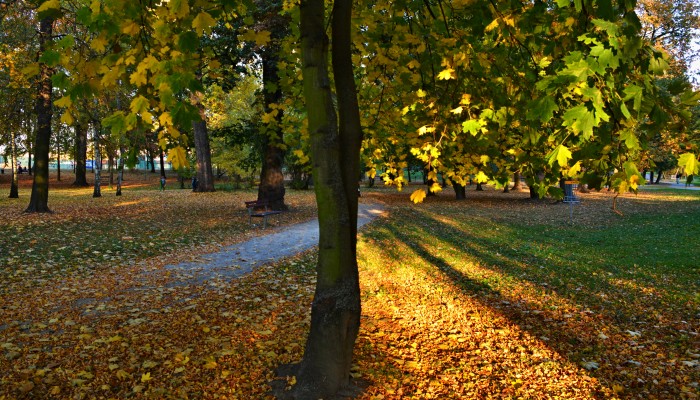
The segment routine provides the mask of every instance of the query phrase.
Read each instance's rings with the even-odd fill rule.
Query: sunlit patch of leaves
[[[607,398],[622,397],[665,398],[695,398],[698,389],[700,349],[698,314],[700,308],[697,253],[689,244],[697,234],[699,210],[698,193],[649,193],[624,197],[625,219],[612,213],[608,193],[583,194],[583,202],[575,208],[572,222],[568,205],[526,199],[526,195],[487,192],[470,195],[467,201],[456,201],[447,196],[429,198],[422,206],[411,205],[407,195],[380,195],[390,205],[390,218],[373,225],[359,243],[364,320],[359,349],[360,370],[387,371],[371,375],[369,393],[386,398]]]

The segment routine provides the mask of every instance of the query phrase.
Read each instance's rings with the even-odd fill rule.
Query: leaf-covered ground
[[[528,201],[522,193],[470,192],[468,201],[456,202],[447,192],[420,205],[409,204],[408,194],[379,189],[364,193],[362,200],[387,202],[388,214],[364,230],[358,243],[364,309],[353,374],[366,387],[362,399],[449,398],[697,398],[700,372],[698,252],[693,242],[700,232],[700,199],[697,192],[653,193],[624,197],[619,204],[625,218],[610,212],[611,198],[608,194],[588,194],[573,210],[574,219],[569,223],[569,205]],[[249,226],[242,203],[256,196],[252,191],[193,194],[188,191],[160,191],[134,186],[118,199],[109,190],[102,199],[91,199],[90,191],[62,188],[51,192],[52,215],[23,215],[29,192],[20,201],[0,198],[3,227],[0,250],[0,399],[69,398],[179,398],[236,399],[266,398],[275,367],[301,359],[314,285],[314,251],[260,269],[234,282],[212,280],[200,285],[177,285],[185,278],[161,267],[262,232]],[[314,217],[313,193],[288,191],[292,211],[280,219],[280,225]]]

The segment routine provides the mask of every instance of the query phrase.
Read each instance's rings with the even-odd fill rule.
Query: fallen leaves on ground
[[[569,210],[568,206],[524,200],[522,194],[504,195],[489,191],[459,203],[444,195],[417,206],[409,205],[408,195],[379,190],[363,192],[363,200],[387,202],[388,216],[364,229],[358,246],[363,300],[363,317],[352,375],[366,387],[361,399],[562,398],[696,398],[699,380],[698,291],[696,255],[673,266],[674,276],[652,260],[616,258],[607,245],[583,255],[566,254]],[[55,214],[46,216],[20,215],[21,207],[8,200],[0,200],[0,210],[14,233],[52,244],[83,226],[87,233],[60,245],[84,250],[85,243],[112,236],[121,240],[102,241],[99,254],[83,255],[74,263],[56,257],[48,246],[23,263],[5,264],[13,257],[2,259],[3,284],[0,305],[0,399],[69,398],[140,398],[265,399],[276,367],[301,359],[315,282],[313,250],[230,281],[215,279],[187,285],[187,277],[163,268],[168,262],[181,261],[261,232],[249,227],[241,201],[254,197],[253,192],[204,194],[208,202],[190,201],[191,192],[163,193],[145,190],[121,199],[84,199],[81,190],[67,190],[50,201]],[[575,210],[577,229],[600,230],[590,240],[608,239],[629,224],[609,212],[609,196],[593,193]],[[624,199],[620,205],[631,220],[652,212],[665,216],[681,212],[698,219],[697,197],[650,195]],[[313,199],[309,193],[287,194],[301,220],[313,215]],[[178,241],[177,231],[187,229],[191,242]],[[158,225],[159,236],[143,227]],[[140,246],[126,247],[123,241],[134,241]],[[108,249],[114,258],[101,258]]]

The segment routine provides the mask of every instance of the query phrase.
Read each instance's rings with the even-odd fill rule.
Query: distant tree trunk
[[[94,180],[93,198],[101,197],[101,184],[102,162],[102,156],[100,152],[99,143],[99,129],[95,123],[94,130],[95,128],[94,137],[94,158],[93,162]]]
[[[16,138],[16,134],[13,130],[11,133],[11,175],[11,184],[9,198],[19,198],[18,191],[18,182],[17,159],[17,151]]]
[[[165,176],[164,157],[164,153],[162,149],[160,149],[159,155],[160,165],[160,169],[161,177],[165,177],[166,175]]]
[[[193,123],[194,139],[197,163],[196,168],[197,185],[196,192],[215,192],[213,169],[212,168],[210,143],[208,133],[204,112],[204,107],[200,103],[200,115],[202,119]]]
[[[652,171],[654,170],[650,171],[650,178],[649,182],[653,184],[654,182],[654,171]]]
[[[521,180],[520,171],[515,171],[513,175],[513,185],[511,189],[511,190],[516,191],[517,191],[521,190],[522,184],[521,185]]]
[[[50,147],[52,111],[52,79],[53,69],[41,62],[39,88],[36,102],[37,124],[36,137],[34,147],[35,154],[34,161],[34,176],[30,201],[25,213],[40,213],[51,212],[48,206],[49,182],[49,155]],[[39,32],[40,54],[43,54],[49,41],[52,37],[53,18],[46,17],[41,20]],[[28,170],[31,175],[31,156]]]
[[[28,163],[26,167],[27,169],[28,175],[32,175],[33,174],[32,167],[34,165],[32,161],[32,154],[34,150],[35,152],[35,147],[33,146],[31,141],[28,138],[27,142],[28,146],[27,145],[28,155]],[[38,131],[37,134],[38,136]]]
[[[151,173],[155,173],[155,153],[150,144],[147,144],[146,148],[147,156],[147,163],[146,168],[148,169],[149,159],[151,168],[150,166]]]
[[[283,141],[283,133],[281,128],[282,110],[276,109],[277,113],[274,119],[264,134],[264,152],[257,200],[267,202],[273,210],[284,210],[288,208],[284,201],[285,191],[283,174],[282,169],[286,152]],[[267,112],[274,112],[269,105],[281,103],[282,94],[278,71],[279,43],[262,53],[264,97]],[[285,23],[281,21],[277,25]]]
[[[84,123],[79,123],[74,126],[75,132],[75,181],[72,186],[86,187],[90,185],[87,181],[86,172],[87,146],[88,126]]]
[[[466,187],[457,183],[453,181],[453,187],[456,195],[456,199],[459,200],[465,200],[466,198]]]
[[[656,184],[660,184],[659,183],[663,175],[663,171],[661,170],[659,170],[657,174],[657,177],[654,183]]]
[[[57,140],[57,181],[61,182],[61,168],[60,170],[61,155],[60,140]]]
[[[478,182],[477,181],[476,187],[476,191],[483,191],[482,183]]]
[[[361,309],[358,269],[356,257],[357,211],[357,178],[359,174],[359,154],[362,136],[351,57],[351,0],[335,0],[332,25],[333,42],[332,59],[339,115],[337,120],[327,68],[328,39],[325,34],[324,0],[308,0],[301,3],[301,31],[304,93],[311,137],[311,153],[320,229],[316,287],[311,314],[311,325],[303,358],[296,372],[296,383],[289,396],[295,399],[333,398],[342,388],[348,387],[354,346],[359,330]]]
[[[113,153],[112,152],[108,152],[108,168],[109,180],[108,180],[110,188],[112,187],[113,183],[114,170],[115,158]]]
[[[116,192],[116,196],[121,196],[122,194],[123,171],[124,169],[124,149],[120,148],[119,160],[118,169],[117,185]]]

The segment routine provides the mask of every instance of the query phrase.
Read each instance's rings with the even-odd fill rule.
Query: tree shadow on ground
[[[580,373],[596,377],[609,383],[623,381],[629,393],[670,395],[679,393],[677,381],[669,380],[652,384],[649,377],[653,370],[636,380],[630,378],[624,370],[637,365],[635,360],[621,358],[621,346],[629,346],[631,355],[643,353],[645,346],[637,342],[634,333],[659,320],[648,314],[657,296],[637,287],[620,287],[613,284],[605,274],[590,276],[587,282],[572,285],[566,271],[557,269],[567,264],[564,253],[559,260],[530,254],[524,260],[513,254],[500,254],[489,235],[455,226],[438,214],[412,208],[411,213],[421,213],[418,218],[401,218],[401,226],[389,220],[371,234],[372,238],[380,241],[406,244],[419,257],[425,261],[425,267],[445,276],[464,293],[473,298],[483,307],[497,311],[535,337],[546,338],[546,345],[564,358],[577,365],[592,359],[599,360],[600,370],[590,372],[580,369]],[[669,344],[658,352],[671,355],[678,351],[674,346],[693,343],[674,342],[675,326],[657,326],[653,327],[655,334],[663,336],[658,342],[670,340]],[[645,298],[642,302],[621,309],[605,297],[604,293],[613,293],[625,290],[629,297]],[[527,286],[545,301],[535,302],[517,294],[502,292],[506,288],[516,285]],[[597,334],[601,329],[618,334],[623,340],[611,345]],[[399,260],[406,255],[396,248],[383,247],[382,251],[389,253],[391,258]],[[467,263],[475,263],[478,269],[488,271],[479,276],[465,270]],[[567,310],[577,310],[574,314],[554,308],[556,302],[568,304]],[[595,398],[608,398],[603,393],[592,393]],[[466,255],[469,260],[455,260],[460,256]],[[633,332],[630,337],[625,337],[625,332]],[[436,246],[442,246],[442,250],[436,250]],[[518,234],[509,231],[509,236]]]

